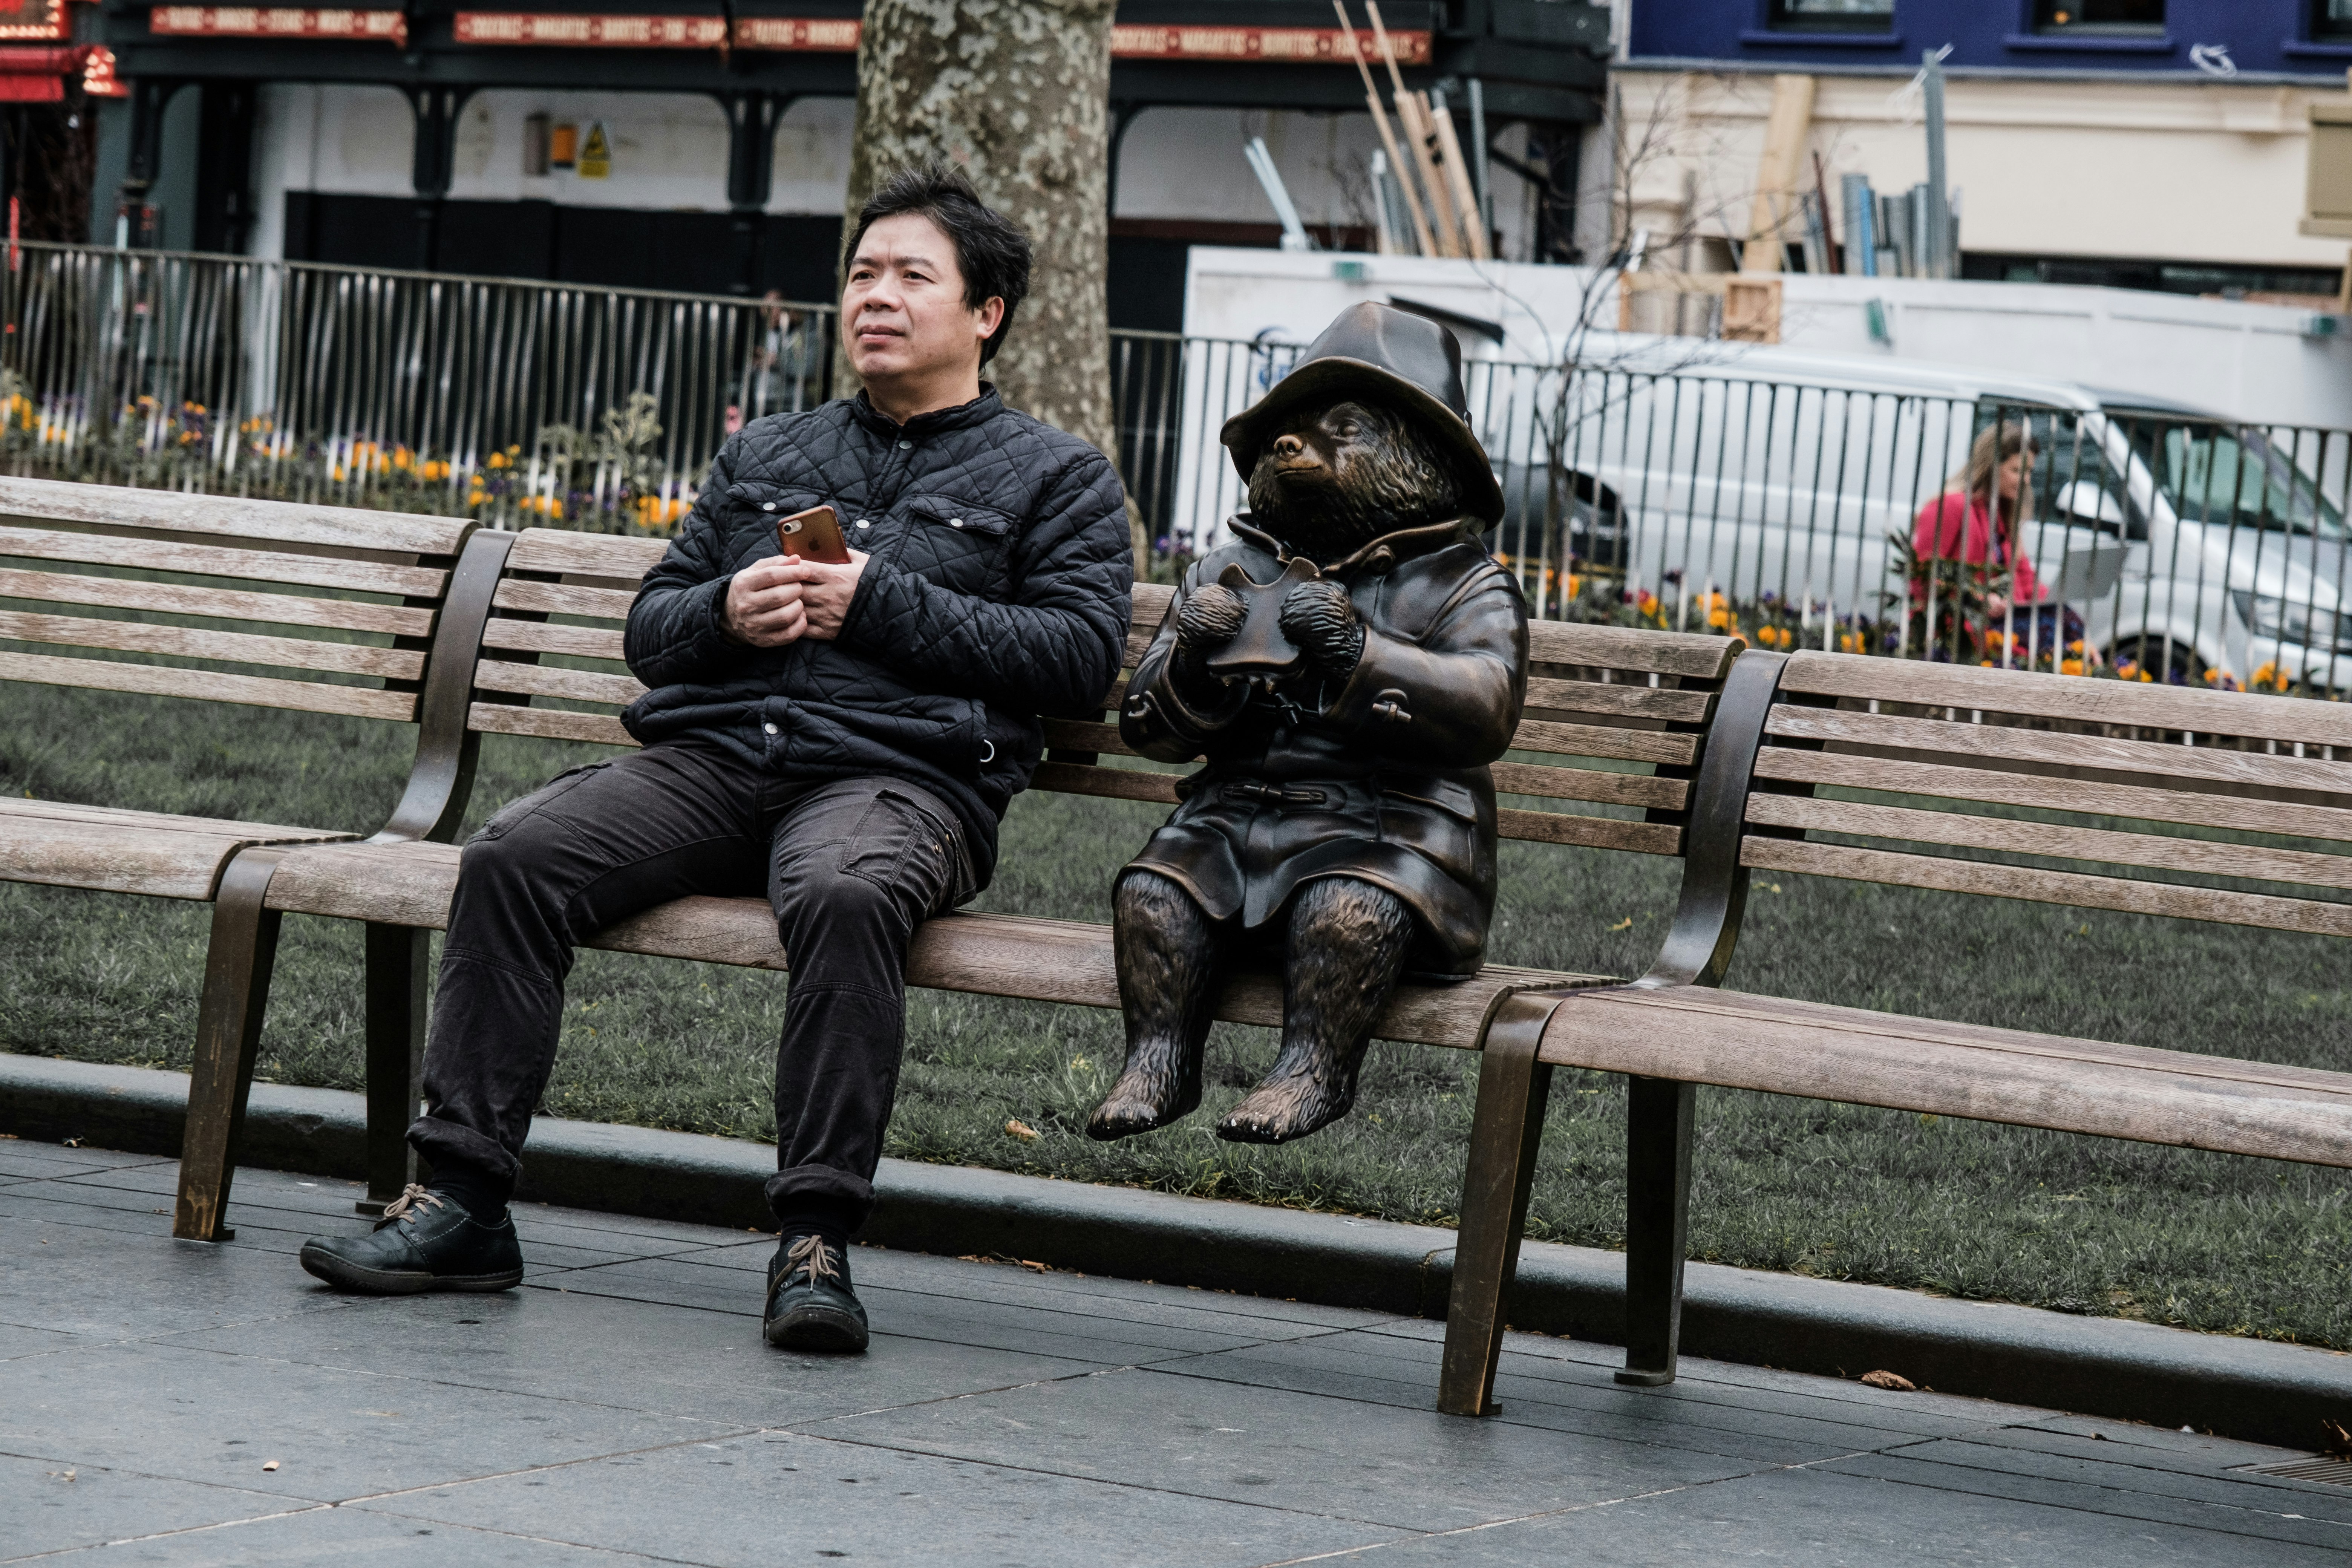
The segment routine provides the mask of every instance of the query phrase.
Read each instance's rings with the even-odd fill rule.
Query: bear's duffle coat
[[[1421,933],[1407,973],[1429,981],[1467,977],[1480,967],[1496,891],[1496,804],[1488,764],[1507,750],[1525,702],[1528,613],[1517,583],[1480,545],[1485,522],[1467,518],[1376,538],[1323,574],[1345,584],[1365,632],[1361,659],[1350,675],[1323,689],[1313,673],[1269,691],[1242,684],[1229,689],[1215,711],[1204,712],[1180,692],[1171,668],[1183,602],[1236,563],[1261,584],[1280,576],[1290,553],[1244,514],[1231,522],[1238,540],[1192,566],[1134,674],[1122,711],[1121,736],[1144,757],[1182,763],[1213,752],[1210,765],[1179,784],[1181,804],[1133,862],[1181,884],[1213,919],[1240,916],[1244,930],[1265,926],[1303,884],[1322,877],[1350,876],[1390,889],[1412,910]]]

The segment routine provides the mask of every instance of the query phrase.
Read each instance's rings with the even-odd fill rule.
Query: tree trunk
[[[857,61],[857,104],[844,234],[854,228],[858,209],[890,173],[909,164],[938,159],[962,169],[986,203],[1027,230],[1036,252],[1030,295],[1020,308],[1004,347],[987,370],[1009,405],[1094,444],[1117,460],[1109,383],[1107,308],[1108,37],[1116,0],[866,0]],[[836,386],[856,386],[843,355],[836,362]]]

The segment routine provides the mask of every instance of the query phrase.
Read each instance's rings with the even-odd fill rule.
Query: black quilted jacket
[[[645,743],[690,735],[721,743],[754,766],[796,782],[869,775],[898,776],[939,795],[962,817],[980,886],[992,875],[998,820],[1041,758],[1040,715],[1097,715],[1119,667],[1130,612],[1131,550],[1120,485],[1109,462],[1090,445],[1009,409],[988,386],[975,402],[897,424],[859,397],[755,421],[724,445],[680,534],[646,580],[626,623],[626,662],[650,690],[623,715],[629,731]],[[839,637],[755,650],[727,637],[719,621],[728,581],[738,569],[777,552],[775,521],[822,502],[835,507],[851,545],[870,554]]]

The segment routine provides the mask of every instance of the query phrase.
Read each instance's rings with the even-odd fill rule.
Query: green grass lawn
[[[1700,1094],[1691,1247],[1698,1258],[2352,1348],[2346,1176],[2333,1171],[1711,1089]],[[1742,990],[2340,1070],[2352,1069],[2352,1010],[2342,949],[2323,939],[1786,877],[1758,884],[1730,985]],[[1222,1026],[1210,1047],[1208,1103],[1182,1125],[1111,1146],[1086,1140],[1083,1121],[1119,1064],[1114,1014],[917,991],[890,1152],[904,1157],[1443,1224],[1452,1222],[1470,1119],[1475,1062],[1465,1052],[1377,1045],[1354,1118],[1299,1144],[1270,1149],[1224,1144],[1208,1131],[1272,1059],[1270,1032]],[[414,731],[358,721],[0,684],[0,785],[7,794],[372,830],[397,795]],[[785,978],[768,973],[585,952],[573,976],[549,1113],[762,1139],[771,1137],[770,1081]],[[204,907],[0,884],[0,1050],[185,1068],[207,921]],[[1507,843],[1495,960],[1623,975],[1645,966],[1672,910],[1676,867],[1631,856]],[[1005,823],[1003,868],[981,909],[1107,921],[1109,875],[1158,821],[1160,809],[1130,803],[1024,795]],[[360,930],[352,924],[289,918],[259,1072],[279,1082],[360,1088]],[[1622,1081],[1558,1074],[1530,1222],[1537,1237],[1606,1247],[1622,1244]],[[487,742],[474,820],[590,750],[495,736]],[[1039,1132],[1028,1142],[1003,1131],[1015,1117]]]

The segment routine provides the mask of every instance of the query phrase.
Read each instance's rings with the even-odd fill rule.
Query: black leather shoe
[[[846,1251],[814,1233],[784,1236],[769,1268],[763,1335],[769,1344],[793,1350],[861,1353],[868,1347],[869,1332],[866,1312],[854,1293]]]
[[[462,1206],[442,1194],[411,1184],[367,1237],[310,1238],[299,1251],[300,1265],[311,1275],[337,1288],[370,1294],[408,1294],[433,1290],[488,1291],[509,1289],[520,1282],[524,1268],[512,1219],[502,1214],[495,1227],[478,1224]]]

